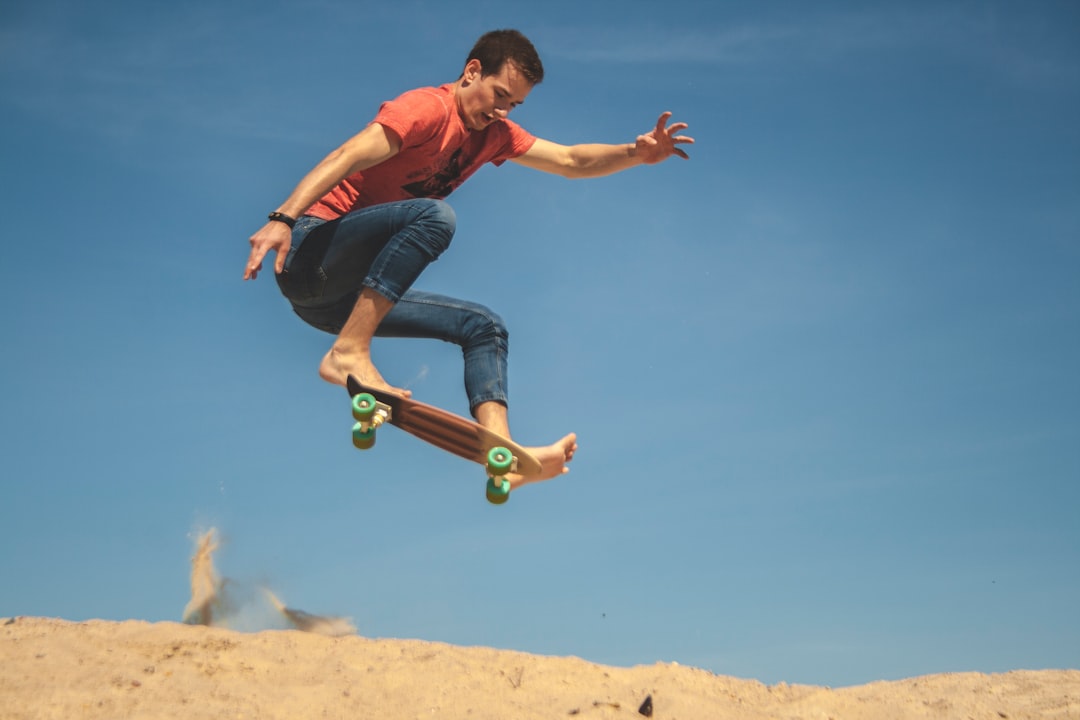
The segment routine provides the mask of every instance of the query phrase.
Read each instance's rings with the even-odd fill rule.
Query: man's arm
[[[688,160],[688,154],[676,145],[683,144],[693,144],[693,138],[677,134],[689,126],[685,123],[676,123],[666,126],[672,114],[665,111],[651,131],[638,137],[634,143],[618,144],[582,144],[570,146],[562,145],[538,138],[529,151],[513,161],[524,166],[574,179],[598,177],[622,171],[637,165],[659,163],[675,154]]]
[[[294,218],[301,216],[314,204],[344,179],[393,157],[400,149],[400,141],[393,132],[389,132],[380,124],[374,122],[329,155],[305,176],[277,211]],[[244,280],[255,279],[262,266],[262,261],[268,252],[275,251],[275,272],[280,274],[283,270],[286,256],[291,245],[291,232],[289,227],[282,222],[270,221],[250,238],[251,250],[244,274]]]

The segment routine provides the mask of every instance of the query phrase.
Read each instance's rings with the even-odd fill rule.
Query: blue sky
[[[0,614],[177,621],[187,600],[192,533],[216,525],[224,539],[219,569],[243,582],[266,583],[295,608],[352,616],[362,634],[500,647],[619,665],[673,661],[739,677],[836,686],[947,671],[1080,667],[1080,23],[1073,2],[690,3],[660,14],[655,4],[501,3],[197,1],[180,4],[15,0],[0,9],[0,147],[6,278],[0,285],[3,377]],[[487,505],[478,468],[389,430],[370,454],[352,450],[347,397],[315,374],[330,339],[295,318],[269,278],[241,283],[248,238],[312,165],[370,120],[380,102],[416,86],[453,81],[478,34],[502,26],[522,28],[540,49],[548,75],[514,117],[538,136],[565,143],[631,141],[667,109],[692,126],[692,159],[576,183],[511,165],[483,170],[452,197],[460,221],[453,247],[416,285],[490,304],[511,326],[511,419],[517,439],[534,445],[576,430],[582,447],[567,478],[519,491],[504,508]],[[421,399],[464,413],[460,353],[444,343],[400,340],[376,345],[381,371]],[[484,276],[493,261],[512,268],[505,278]]]

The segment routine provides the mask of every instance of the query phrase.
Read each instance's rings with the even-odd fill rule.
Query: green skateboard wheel
[[[363,450],[370,449],[375,443],[375,428],[369,428],[365,431],[361,423],[357,422],[354,426],[352,431],[353,443],[356,448]]]
[[[377,406],[376,400],[371,394],[365,393],[361,393],[353,397],[352,402],[352,414],[355,419],[362,422],[370,422],[375,413]]]
[[[506,503],[509,498],[510,490],[510,482],[504,478],[503,479],[489,478],[486,489],[486,496],[489,502],[493,504],[500,505]]]
[[[496,477],[500,477],[510,472],[513,465],[514,459],[512,454],[508,449],[501,447],[495,447],[490,450],[487,456],[487,469],[490,475]]]

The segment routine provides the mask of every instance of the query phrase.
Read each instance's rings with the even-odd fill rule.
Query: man
[[[680,134],[686,123],[667,124],[671,114],[663,112],[653,130],[624,145],[590,144],[566,146],[536,138],[506,117],[543,78],[543,66],[531,42],[516,30],[498,30],[483,35],[470,53],[457,82],[413,90],[382,106],[374,121],[317,165],[250,239],[251,249],[243,279],[255,279],[267,254],[273,250],[278,284],[298,315],[310,324],[338,336],[318,368],[321,378],[343,386],[349,373],[368,386],[409,394],[388,384],[371,361],[372,336],[436,338],[460,344],[464,352],[466,389],[472,413],[481,425],[510,438],[506,396],[507,332],[500,318],[482,305],[409,289],[424,268],[447,248],[455,231],[454,211],[442,200],[482,165],[508,161],[570,178],[600,177],[638,165],[658,163],[674,155],[689,157],[677,145],[694,141]],[[530,448],[545,468],[539,476],[510,476],[511,488],[564,474],[578,446],[572,432],[549,446]]]

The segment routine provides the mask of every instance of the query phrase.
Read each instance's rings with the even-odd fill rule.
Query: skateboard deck
[[[389,391],[372,389],[363,385],[351,375],[347,379],[347,390],[353,399],[354,415],[358,421],[354,429],[354,443],[361,449],[374,443],[373,431],[383,423],[391,424],[442,450],[487,467],[491,481],[509,471],[527,475],[541,473],[541,463],[523,447],[475,422],[440,408]],[[364,420],[357,407],[358,402],[370,413],[371,409],[366,407],[368,400],[361,396],[370,396],[374,401],[376,409],[369,420]],[[507,465],[497,470],[491,468],[493,451],[500,451]],[[495,503],[503,502],[508,491],[508,484],[499,501],[497,488],[494,496],[489,482],[488,499]],[[368,443],[360,442],[357,437],[371,437]]]

